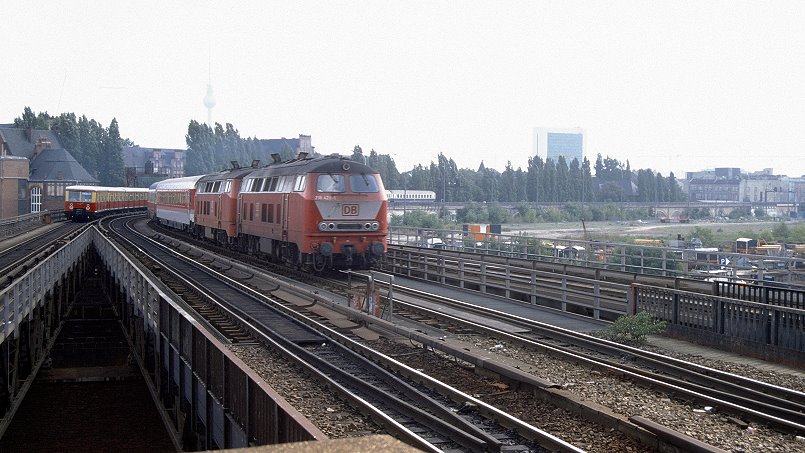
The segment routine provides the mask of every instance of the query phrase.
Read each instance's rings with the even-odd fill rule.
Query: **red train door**
[[[217,197],[217,203],[216,210],[215,214],[217,219],[217,224],[219,231],[222,227],[221,217],[222,209],[222,201],[223,199],[221,194],[219,193]]]
[[[288,240],[289,209],[289,194],[285,193],[282,197],[281,227],[282,229],[282,241],[287,242]]]
[[[243,220],[242,216],[243,210],[243,200],[242,193],[238,192],[237,200],[236,205],[236,215],[235,219],[236,225],[236,234],[239,235],[242,233],[242,226]]]

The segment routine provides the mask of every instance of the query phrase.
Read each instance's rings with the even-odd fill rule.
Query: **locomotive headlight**
[[[325,222],[321,222],[318,226],[320,231],[326,231],[327,229],[327,223]]]
[[[328,225],[328,229],[330,230],[334,230],[335,228],[335,224],[333,223],[329,223]]]
[[[370,230],[371,228],[371,224],[367,222],[367,223],[364,224],[364,229],[366,230]]]
[[[377,222],[372,222],[371,227],[371,228],[373,231],[377,231],[379,228],[379,223]]]

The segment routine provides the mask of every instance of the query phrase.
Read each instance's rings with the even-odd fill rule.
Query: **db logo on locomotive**
[[[343,217],[344,216],[358,216],[359,214],[359,205],[357,204],[344,204],[341,209]]]

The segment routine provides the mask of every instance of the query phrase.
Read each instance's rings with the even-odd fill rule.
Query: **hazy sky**
[[[53,114],[72,112],[94,118],[106,126],[116,116],[123,135],[146,147],[184,148],[188,120],[207,121],[204,104],[209,65],[217,102],[212,121],[233,124],[244,137],[275,138],[310,134],[318,152],[349,154],[354,145],[392,155],[401,170],[428,163],[441,151],[465,168],[477,168],[480,162],[502,171],[507,161],[524,168],[532,151],[533,127],[585,128],[589,160],[600,154],[666,173],[725,166],[756,170],[772,166],[777,174],[805,175],[805,2],[627,1],[416,2],[160,1],[149,2],[9,1],[0,6],[3,48],[0,73],[0,123],[12,122],[26,106]]]

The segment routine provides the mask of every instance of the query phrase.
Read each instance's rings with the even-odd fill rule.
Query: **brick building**
[[[150,148],[135,146],[122,148],[122,153],[126,174],[127,186],[134,187],[149,187],[151,183],[164,179],[171,178],[183,177],[186,158],[186,150],[180,149],[172,149]]]

